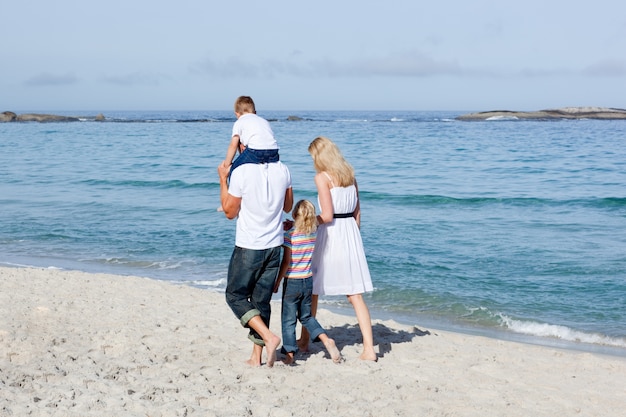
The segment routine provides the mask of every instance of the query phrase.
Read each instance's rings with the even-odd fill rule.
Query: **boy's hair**
[[[248,96],[239,96],[236,100],[234,107],[235,112],[240,114],[249,113],[256,113],[255,106],[254,102],[252,98]]]
[[[335,186],[345,187],[354,184],[355,180],[354,168],[347,162],[336,144],[328,138],[320,136],[314,139],[309,146],[308,150],[313,159],[314,165],[317,172],[327,172],[338,182]]]
[[[317,227],[317,220],[314,205],[310,201],[306,200],[299,200],[295,205],[293,209],[292,214],[294,218],[295,226],[295,230],[302,233],[310,234],[316,231]]]

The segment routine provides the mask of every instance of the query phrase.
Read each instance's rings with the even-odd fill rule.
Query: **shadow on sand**
[[[378,346],[379,350],[378,357],[381,358],[392,350],[392,346],[395,344],[411,342],[416,337],[421,337],[431,335],[430,331],[426,330],[422,330],[415,326],[412,331],[399,330],[390,328],[381,323],[377,323],[372,326],[375,347]],[[335,340],[335,342],[340,351],[347,346],[354,346],[362,343],[362,337],[360,329],[358,325],[352,325],[346,324],[339,327],[332,327],[326,330],[329,337]],[[322,343],[312,343],[310,346],[312,352],[324,349]]]

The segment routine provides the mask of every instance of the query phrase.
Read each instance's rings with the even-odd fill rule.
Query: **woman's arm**
[[[360,228],[360,214],[361,216],[360,207],[360,200],[358,190],[358,186],[355,178],[354,184],[356,189],[357,197],[357,204],[355,210],[353,214],[354,217],[358,227]]]
[[[322,173],[318,173],[315,177],[315,181],[318,193],[319,202],[321,210],[321,213],[317,216],[318,224],[322,224],[332,222],[334,214],[334,211],[332,203],[332,198],[330,190],[330,182],[326,175]]]

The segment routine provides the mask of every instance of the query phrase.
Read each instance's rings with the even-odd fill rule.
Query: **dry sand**
[[[244,363],[252,349],[246,333],[227,306],[221,293],[142,278],[43,269],[0,268],[0,416],[17,416],[359,416],[622,416],[626,409],[626,358],[551,348],[400,324],[393,321],[372,320],[379,362],[359,361],[360,335],[355,318],[321,310],[317,316],[347,360],[336,365],[326,355],[321,344],[313,344],[311,354],[299,356],[295,366],[277,365],[252,368]],[[280,335],[279,304],[274,305],[273,330]]]

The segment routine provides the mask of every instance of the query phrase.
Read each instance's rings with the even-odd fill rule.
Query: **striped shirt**
[[[299,279],[308,278],[312,276],[311,262],[315,244],[316,236],[316,232],[308,234],[297,232],[293,228],[285,232],[284,239],[284,246],[291,249],[291,261],[285,277],[292,279]]]

